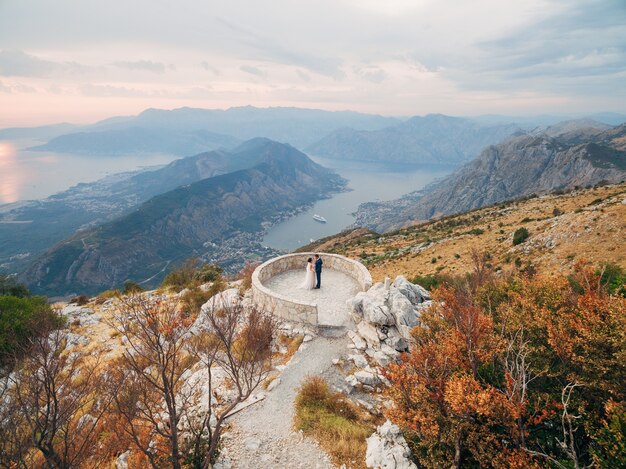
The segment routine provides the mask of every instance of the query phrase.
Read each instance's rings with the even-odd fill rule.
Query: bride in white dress
[[[301,288],[309,290],[314,289],[316,284],[316,280],[312,257],[307,260],[305,278],[303,284],[302,283]]]

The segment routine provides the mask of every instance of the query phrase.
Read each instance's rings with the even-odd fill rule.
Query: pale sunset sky
[[[573,113],[626,112],[626,0],[320,0],[310,1],[176,0],[0,0],[0,128],[61,122],[90,123],[110,116],[136,114],[149,107],[169,109],[179,107],[225,108],[242,105],[303,107],[405,116],[437,112],[451,115]]]

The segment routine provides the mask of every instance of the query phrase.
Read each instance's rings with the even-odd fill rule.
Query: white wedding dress
[[[309,290],[314,289],[316,284],[316,278],[314,268],[312,263],[307,262],[305,277],[303,284],[302,283],[301,288]]]

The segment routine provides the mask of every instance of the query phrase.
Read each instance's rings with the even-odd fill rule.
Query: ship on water
[[[313,219],[321,223],[325,223],[328,221],[325,218],[317,214],[314,214],[313,217]]]

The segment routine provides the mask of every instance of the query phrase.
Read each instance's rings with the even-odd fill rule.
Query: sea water
[[[429,183],[450,173],[454,168],[437,166],[385,164],[356,161],[339,162],[313,157],[317,163],[332,169],[347,180],[350,191],[331,195],[329,199],[320,200],[311,207],[295,216],[274,225],[269,229],[263,240],[263,245],[282,250],[291,251],[310,242],[339,232],[354,223],[354,213],[360,204],[366,202],[391,200],[413,191],[421,189]],[[326,219],[328,223],[321,223],[313,219],[313,214],[318,214]]]

